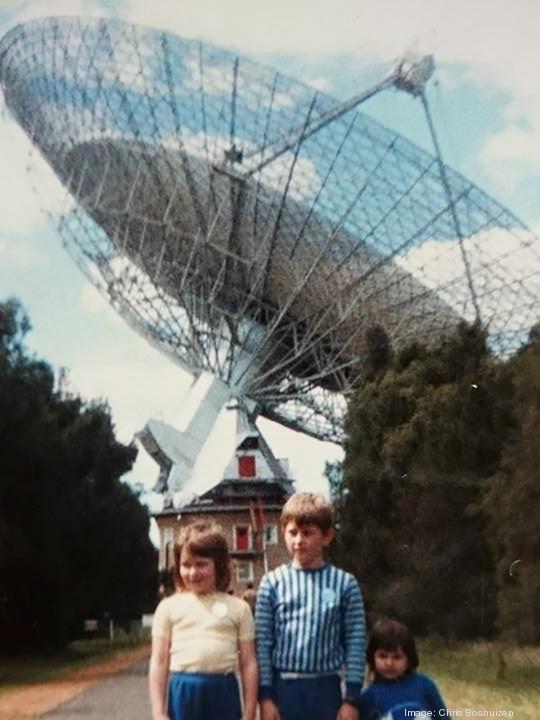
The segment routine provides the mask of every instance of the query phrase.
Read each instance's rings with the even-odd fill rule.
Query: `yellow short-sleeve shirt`
[[[199,596],[186,591],[177,593],[162,600],[157,607],[153,620],[152,635],[168,639],[170,649],[170,671],[221,673],[233,672],[237,666],[239,642],[253,639],[255,634],[253,616],[250,608],[246,602],[226,593],[218,592]]]

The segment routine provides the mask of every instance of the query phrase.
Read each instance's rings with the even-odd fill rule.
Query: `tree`
[[[497,591],[498,627],[504,637],[526,643],[540,642],[540,568],[538,561],[540,554],[540,536],[538,532],[540,521],[540,336],[537,325],[531,333],[529,344],[510,360],[504,370],[507,381],[512,383],[514,390],[514,406],[517,422],[503,453],[500,466],[486,484],[486,491],[478,505],[478,509],[487,519],[487,532],[497,569]]]
[[[28,355],[23,342],[31,324],[18,301],[10,300],[0,305],[0,398],[3,411],[0,420],[0,628],[5,646],[60,646],[81,631],[83,618],[98,617],[109,611],[116,617],[133,618],[152,607],[157,587],[156,553],[148,537],[149,517],[135,493],[121,481],[121,476],[131,468],[137,452],[133,445],[123,445],[116,440],[109,408],[105,403],[88,403],[77,397],[64,395],[55,390],[54,374],[48,364]]]
[[[339,514],[343,503],[343,463],[340,461],[326,461],[323,473],[326,478],[327,478],[331,500],[335,508],[337,518],[339,518]]]
[[[344,500],[338,549],[345,564],[358,576],[364,587],[368,608],[372,614],[396,614],[421,632],[430,630],[461,636],[485,635],[493,631],[495,608],[495,570],[485,534],[485,517],[471,512],[485,488],[481,481],[492,476],[499,464],[501,449],[513,425],[510,385],[506,384],[487,348],[485,335],[479,327],[462,324],[455,335],[434,351],[415,343],[399,354],[386,351],[378,364],[371,363],[370,379],[356,391],[348,407],[344,469]]]

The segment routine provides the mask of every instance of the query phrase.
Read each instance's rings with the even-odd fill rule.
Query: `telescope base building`
[[[280,516],[283,504],[294,491],[293,481],[289,476],[288,460],[277,459],[253,422],[249,421],[243,413],[238,412],[236,449],[224,472],[223,479],[214,487],[184,504],[175,506],[171,498],[166,498],[162,510],[153,514],[158,526],[160,539],[159,566],[161,578],[171,576],[174,563],[174,541],[180,529],[191,522],[213,519],[223,527],[229,544],[231,559],[231,590],[238,596],[251,586],[257,587],[264,573],[276,567],[287,560],[288,556],[280,528]]]

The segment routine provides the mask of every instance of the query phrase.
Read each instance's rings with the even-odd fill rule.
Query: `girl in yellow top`
[[[152,650],[149,673],[149,681],[153,720],[254,720],[256,711],[258,676],[254,644],[254,624],[251,611],[246,602],[226,593],[230,579],[229,557],[226,539],[220,527],[212,522],[196,522],[182,530],[174,545],[174,568],[177,592],[161,601],[155,612],[152,631]],[[239,667],[242,682],[244,710],[242,715],[239,689],[235,671]]]

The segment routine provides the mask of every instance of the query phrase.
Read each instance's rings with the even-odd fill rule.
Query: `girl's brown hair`
[[[220,591],[226,591],[229,586],[231,577],[228,544],[222,527],[213,521],[200,521],[189,524],[182,529],[175,540],[174,549],[174,578],[178,589],[185,589],[182,581],[180,571],[182,551],[184,547],[193,555],[212,559],[215,567],[216,589]]]
[[[395,620],[389,619],[383,619],[376,623],[370,635],[366,653],[367,657],[367,662],[371,672],[376,675],[374,657],[376,651],[380,649],[388,651],[395,651],[400,647],[408,659],[407,672],[412,672],[417,668],[419,661],[415,642],[414,638],[407,627],[403,624]]]

